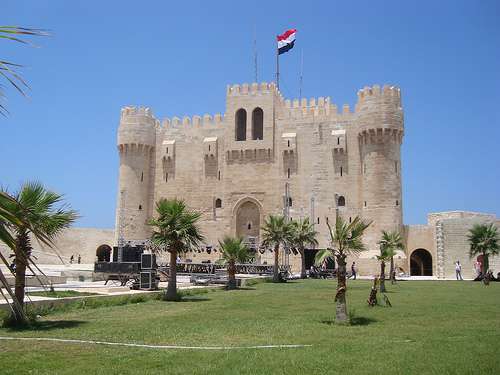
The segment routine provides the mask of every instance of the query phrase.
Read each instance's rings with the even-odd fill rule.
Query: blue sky
[[[447,210],[475,210],[500,214],[500,21],[500,1],[297,1],[278,2],[200,1],[169,2],[161,1],[127,1],[3,0],[1,23],[50,29],[53,36],[37,40],[38,49],[1,41],[0,57],[25,65],[23,72],[32,89],[27,100],[8,87],[6,104],[11,112],[9,117],[0,119],[1,149],[0,184],[14,190],[24,181],[37,178],[51,188],[66,194],[67,200],[83,214],[78,226],[113,227],[115,213],[118,158],[115,143],[120,107],[131,104],[150,106],[159,118],[165,117],[224,112],[226,83],[253,82],[254,73],[252,51],[253,36],[256,29],[259,58],[259,81],[273,81],[275,59],[275,35],[293,26],[298,29],[296,47],[281,59],[281,89],[286,97],[297,98],[300,49],[304,54],[304,97],[330,96],[335,103],[355,105],[357,90],[366,85],[390,83],[401,86],[405,113],[405,136],[402,150],[404,223],[424,223],[428,212]]]

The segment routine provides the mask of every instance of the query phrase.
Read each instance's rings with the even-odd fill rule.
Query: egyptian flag
[[[296,29],[291,29],[280,35],[277,36],[278,50],[278,55],[280,55],[288,51],[294,47],[295,37],[296,33]]]

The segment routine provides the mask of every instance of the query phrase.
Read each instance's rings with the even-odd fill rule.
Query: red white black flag
[[[288,51],[294,47],[295,37],[296,33],[296,29],[291,29],[280,35],[277,36],[278,50],[278,55],[280,55]]]

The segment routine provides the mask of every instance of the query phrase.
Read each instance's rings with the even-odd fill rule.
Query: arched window
[[[344,196],[339,196],[337,203],[337,206],[342,207],[340,206],[345,206],[346,203],[345,198]]]
[[[263,140],[263,110],[258,107],[253,110],[252,115],[252,139],[255,140]]]
[[[221,208],[222,206],[222,200],[219,198],[218,197],[215,201],[215,208]]]
[[[246,139],[246,129],[247,117],[247,113],[245,109],[241,108],[236,112],[235,119],[235,137],[236,141],[245,141]]]

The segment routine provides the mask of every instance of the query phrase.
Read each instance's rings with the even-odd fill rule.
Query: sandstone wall
[[[81,254],[81,263],[94,263],[95,260],[97,247],[104,244],[108,245],[112,247],[114,242],[114,230],[110,229],[88,228],[75,228],[68,228],[56,238],[54,248],[52,249],[40,244],[36,240],[32,240],[33,248],[33,255],[37,258],[36,262],[39,264],[57,264],[68,263],[72,254],[75,258],[76,263],[78,254]],[[12,252],[0,242],[0,251],[8,257]]]

